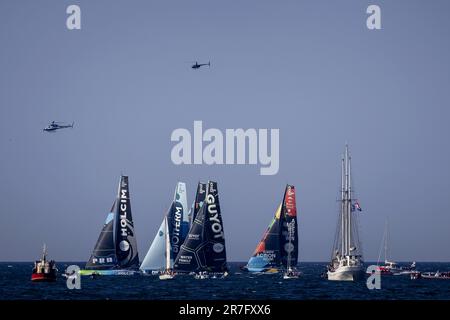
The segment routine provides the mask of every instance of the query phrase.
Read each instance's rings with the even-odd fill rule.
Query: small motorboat
[[[283,279],[298,279],[300,277],[301,273],[300,271],[290,268],[289,268],[284,272],[283,277]]]
[[[35,261],[34,266],[32,272],[31,280],[34,282],[55,282],[57,275],[57,269],[54,260],[47,261],[47,253],[45,243],[43,249],[43,254],[41,260]]]

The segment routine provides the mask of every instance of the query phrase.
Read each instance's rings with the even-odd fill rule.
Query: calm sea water
[[[165,299],[187,299],[191,300],[202,299],[239,299],[292,299],[296,300],[311,299],[415,299],[441,299],[450,300],[450,280],[412,280],[407,276],[382,276],[381,290],[368,290],[364,281],[355,283],[328,281],[320,276],[325,269],[326,263],[299,263],[299,269],[305,274],[299,279],[282,280],[281,275],[254,275],[245,273],[239,274],[239,266],[245,263],[230,263],[231,275],[224,279],[217,279],[197,280],[189,276],[182,276],[170,281],[161,281],[155,276],[133,276],[101,277],[94,279],[87,277],[82,277],[81,290],[67,290],[65,279],[59,276],[57,283],[34,283],[30,281],[32,263],[0,263],[0,300],[29,299]],[[450,271],[450,263],[418,263],[417,268],[421,271]],[[84,265],[80,263],[67,263],[57,265],[60,271],[65,269],[66,265],[73,264]]]

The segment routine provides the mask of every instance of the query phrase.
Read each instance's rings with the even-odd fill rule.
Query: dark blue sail
[[[190,219],[191,225],[194,220],[195,220],[196,216],[198,213],[205,200],[206,194],[206,189],[207,185],[208,184],[199,182],[197,187],[196,196],[190,214]]]
[[[109,214],[108,214],[103,227],[100,234],[93,251],[86,265],[86,269],[95,269],[99,270],[104,269],[110,269],[114,268],[117,264],[117,260],[115,247],[114,242],[114,233],[113,229],[114,221],[114,215],[116,208],[117,201],[114,201],[113,205]]]
[[[295,187],[291,185],[287,185],[284,196],[283,200],[282,213],[284,220],[281,226],[281,237],[280,241],[281,259],[282,266],[285,268],[288,266],[288,259],[290,258],[289,265],[295,267],[298,261],[298,231],[296,201]]]

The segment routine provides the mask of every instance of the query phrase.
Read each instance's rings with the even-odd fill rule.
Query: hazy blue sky
[[[340,156],[347,140],[351,147],[355,188],[362,207],[360,230],[366,260],[376,260],[386,217],[390,219],[392,260],[450,260],[450,125],[450,42],[449,1],[164,1],[32,1],[0,0],[0,145],[1,155],[0,260],[33,260],[39,256],[43,242],[47,243],[52,259],[87,261],[115,195],[120,173],[129,174],[132,205],[140,256],[142,260],[171,201],[176,181],[187,182],[189,204],[193,199],[197,180],[218,180],[229,260],[247,260],[261,237],[282,197],[286,182],[296,186],[300,229],[300,261],[329,260],[338,212],[337,200],[340,181]],[[280,128],[280,170],[276,176],[259,176],[259,166],[174,166],[170,158],[172,131],[177,128],[192,128],[194,120],[202,120],[205,128]],[[66,30],[66,6],[79,3],[82,11],[82,31]],[[366,27],[366,9],[369,4],[379,4],[382,11],[382,31],[369,31]],[[41,130],[51,120],[75,122],[75,128],[48,135]],[[193,71],[187,61],[211,61],[212,68]]]

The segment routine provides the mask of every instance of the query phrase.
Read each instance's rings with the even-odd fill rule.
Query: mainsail
[[[166,252],[169,252],[170,267],[173,267],[173,262],[180,250],[181,245],[185,240],[189,225],[187,213],[186,184],[182,182],[179,182],[176,187],[173,201],[164,217],[161,225],[141,265],[140,269],[144,271],[149,270],[162,270],[167,268]],[[167,244],[166,239],[170,239]]]
[[[164,218],[156,234],[146,255],[140,267],[141,271],[152,270],[160,270],[164,269],[166,262],[166,253],[165,249],[166,245],[166,223],[167,219]]]
[[[132,218],[128,184],[128,176],[121,176],[117,197],[109,214],[108,215],[95,247],[91,256],[86,265],[86,269],[106,270],[111,269],[136,269],[139,264],[139,260],[133,222]]]
[[[282,202],[278,208],[274,217],[256,248],[252,256],[249,260],[246,267],[250,271],[258,272],[267,270],[271,268],[278,268],[282,267],[286,268],[288,264],[288,257],[290,257],[290,266],[296,266],[298,258],[298,243],[297,220],[297,215],[295,195],[295,187],[287,184]],[[293,230],[289,233],[289,227]]]
[[[113,229],[114,219],[114,214],[117,202],[117,200],[115,200],[110,211],[108,214],[93,251],[86,265],[86,269],[111,269],[117,266],[117,259],[114,242],[114,233]]]
[[[200,208],[193,222],[186,239],[175,261],[174,268],[180,271],[198,271],[221,272],[227,271],[227,263],[223,225],[217,187],[217,183],[210,181],[207,184],[205,202]]]

